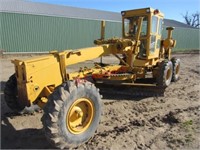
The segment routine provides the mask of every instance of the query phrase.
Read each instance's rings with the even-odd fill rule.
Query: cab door
[[[163,19],[158,17],[159,16],[152,16],[151,27],[150,38],[149,45],[150,43],[149,52],[148,58],[150,59],[151,58],[155,58],[159,57],[160,45],[161,37],[161,33],[162,29]]]

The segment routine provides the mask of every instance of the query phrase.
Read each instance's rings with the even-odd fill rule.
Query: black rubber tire
[[[164,61],[159,64],[159,68],[158,77],[156,78],[157,82],[157,85],[160,87],[164,87],[164,88],[169,86],[171,82],[173,69],[172,62],[167,60]]]
[[[100,121],[101,111],[102,111],[101,106],[101,97],[99,93],[99,90],[91,83],[87,81],[80,83],[76,85],[74,81],[66,81],[68,82],[64,83],[56,88],[52,94],[48,97],[48,101],[44,109],[44,114],[41,120],[42,120],[43,125],[45,133],[47,139],[54,147],[63,149],[66,148],[71,148],[76,147],[89,140],[94,134]],[[66,125],[66,116],[68,112],[71,105],[78,99],[83,97],[91,100],[94,106],[94,116],[92,120],[91,124],[86,131],[85,131],[80,134],[74,134],[70,132]]]
[[[173,57],[171,60],[173,67],[172,81],[175,82],[179,79],[180,73],[180,59]]]
[[[19,104],[17,96],[18,92],[17,91],[17,80],[15,74],[13,74],[6,83],[4,90],[4,95],[5,101],[8,107],[15,112],[21,112],[25,107],[24,105],[24,107]]]
[[[41,109],[36,105],[31,105],[30,107],[26,107],[21,105],[20,104],[18,100],[18,96],[16,95],[18,95],[17,86],[17,80],[15,74],[14,74],[10,76],[8,81],[6,83],[4,90],[4,98],[7,105],[13,112],[21,114],[31,114],[35,112],[35,111],[39,111]]]

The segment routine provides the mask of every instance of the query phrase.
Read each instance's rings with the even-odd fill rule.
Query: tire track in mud
[[[161,122],[165,124],[163,125],[167,125],[167,127],[163,133],[159,133],[159,134],[155,136],[149,144],[148,147],[151,148],[151,147],[157,140],[162,139],[167,139],[170,134],[172,135],[173,133],[173,132],[171,133],[171,132],[175,126],[173,125],[177,124],[180,127],[186,122],[178,116],[180,114],[186,112],[195,112],[194,116],[195,115],[198,116],[200,115],[199,111],[200,109],[200,105],[198,106],[189,107],[182,109],[176,109],[166,114],[159,118],[156,116],[149,120],[151,122],[152,120],[152,125],[155,125],[154,122],[155,124],[154,120],[160,121]],[[176,144],[178,143],[173,143],[171,139],[168,139],[171,144],[167,145],[171,148],[174,148],[180,146]],[[180,142],[178,144],[182,143],[183,145],[187,143],[185,141],[181,141],[181,139],[180,139],[176,141]],[[191,120],[188,121],[191,122]],[[155,119],[156,118],[158,119]]]
[[[182,113],[192,111],[196,111],[196,113],[200,110],[200,106],[190,106],[186,108],[176,108],[173,110],[167,111],[163,114],[159,114],[159,110],[160,109],[147,109],[146,104],[142,103],[143,104],[135,105],[135,111],[140,112],[139,116],[129,120],[129,122],[119,126],[114,126],[112,129],[103,131],[104,132],[98,132],[87,144],[91,146],[93,145],[94,146],[97,140],[97,146],[100,140],[102,139],[106,139],[110,137],[114,140],[119,136],[125,135],[126,134],[130,134],[133,130],[137,130],[134,134],[135,140],[131,141],[136,144],[135,148],[138,149],[148,149],[155,148],[155,143],[157,143],[157,141],[164,140],[162,141],[166,140],[167,135],[170,135],[172,130],[173,130],[174,124],[181,124],[182,120],[181,119],[177,117],[177,115]],[[148,140],[144,140],[145,139],[142,135],[138,136],[139,134],[143,132],[142,129],[155,131],[154,132],[153,137]],[[154,111],[158,111],[157,115],[147,115],[141,113],[150,112]],[[172,144],[167,146],[169,146],[172,148],[178,145],[177,144],[177,143]],[[105,122],[101,122],[104,126],[108,126],[109,124]],[[117,119],[119,120],[124,117],[123,116],[119,118]],[[146,141],[145,142],[141,142],[141,140],[137,139],[143,139],[142,141]],[[183,145],[185,144],[182,140]],[[160,102],[163,103],[163,101]],[[147,104],[149,103],[148,101]],[[151,133],[146,133],[149,134]]]
[[[145,149],[145,150],[164,149],[200,149],[200,104],[200,97],[199,93],[200,89],[199,62],[199,55],[191,54],[182,54],[176,56],[181,58],[181,66],[180,79],[175,83],[173,83],[166,89],[163,97],[137,97],[123,96],[125,95],[118,96],[116,90],[113,90],[111,98],[104,97],[103,102],[104,104],[102,120],[94,137],[85,144],[84,144],[76,149],[108,149],[119,150],[123,149],[127,150],[132,149],[140,150]],[[26,115],[22,116],[11,117],[10,114],[5,114],[5,118],[9,118],[10,124],[17,131],[13,132],[6,124],[4,132],[0,138],[5,139],[4,148],[19,148],[24,149],[28,148],[32,149],[37,148],[52,148],[45,139],[41,130],[42,126],[39,120],[42,114],[35,113],[37,114],[33,116]],[[14,71],[12,67],[5,67],[7,68],[2,75],[1,85],[3,85],[10,73]],[[4,101],[2,101],[2,112],[10,113],[10,110],[4,105]],[[4,61],[4,66],[8,66],[8,60]],[[71,70],[77,70],[76,66]],[[37,128],[40,130],[35,130]]]

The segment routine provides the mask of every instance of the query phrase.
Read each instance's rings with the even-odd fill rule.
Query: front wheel
[[[4,95],[5,101],[8,107],[15,112],[21,112],[25,107],[26,106],[21,106],[18,99],[17,83],[17,80],[15,74],[13,74],[13,75],[9,77],[9,79],[6,83],[4,90]]]
[[[33,105],[33,104],[29,107],[28,107],[21,105],[21,104],[18,98],[17,80],[16,76],[14,75],[16,74],[14,74],[10,76],[8,81],[6,83],[4,90],[4,98],[7,105],[10,109],[16,113],[23,114],[31,114],[35,112],[35,111],[39,111],[40,109],[37,105]],[[27,91],[22,91],[25,92]]]
[[[47,138],[53,146],[63,149],[66,148],[71,148],[76,147],[87,141],[92,137],[95,132],[100,121],[101,111],[101,98],[97,88],[91,83],[87,81],[80,83],[76,84],[72,81],[67,81],[69,82],[63,84],[56,88],[54,92],[49,96],[48,101],[44,109],[44,114],[42,118],[42,121],[44,128],[45,133]]]

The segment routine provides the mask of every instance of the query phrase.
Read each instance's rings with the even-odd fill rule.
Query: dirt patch
[[[89,140],[88,142],[81,146],[75,149],[147,149],[200,149],[200,88],[200,63],[199,54],[182,54],[174,54],[181,59],[181,72],[179,81],[170,85],[166,90],[163,97],[133,97],[117,95],[118,91],[112,91],[117,94],[104,95],[103,101],[104,105],[103,110],[103,114],[100,125],[98,126],[98,130],[94,137]],[[1,99],[1,148],[29,149],[50,149],[51,147],[46,140],[42,131],[42,125],[40,120],[43,112],[37,112],[31,115],[17,115],[12,113],[12,112],[7,106],[4,101],[3,90],[6,81],[14,71],[14,67],[10,62],[10,58],[5,57],[0,60],[1,64]],[[87,64],[91,65],[91,61]],[[73,70],[73,67],[69,69]]]

